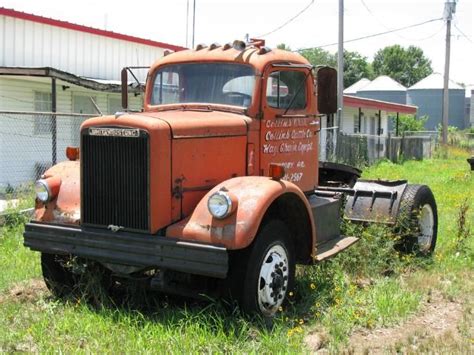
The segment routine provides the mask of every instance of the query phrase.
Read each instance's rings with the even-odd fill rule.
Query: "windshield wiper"
[[[292,106],[295,101],[296,98],[300,92],[308,77],[314,67],[312,65],[311,69],[309,69],[307,74],[306,74],[304,78],[300,83],[296,92],[289,104],[284,113],[284,115],[286,115],[288,111]]]

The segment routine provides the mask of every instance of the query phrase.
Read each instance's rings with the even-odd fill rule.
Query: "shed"
[[[418,113],[421,117],[425,115],[429,117],[425,127],[430,130],[436,130],[438,125],[442,123],[443,101],[443,96],[444,78],[442,74],[438,73],[433,73],[407,89],[407,103],[411,105],[415,105],[419,108]],[[451,80],[449,82],[449,102],[448,125],[455,126],[461,129],[468,127],[465,116],[465,89]]]

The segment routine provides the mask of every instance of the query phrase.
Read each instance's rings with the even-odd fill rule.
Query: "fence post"
[[[58,112],[57,111],[56,83],[56,79],[52,77],[51,82],[51,111],[53,112],[52,117],[51,123],[52,133],[52,165],[55,165],[57,162],[57,124],[56,119],[57,121],[57,117],[54,113]]]
[[[391,134],[392,133],[388,132],[387,143],[386,158],[387,158],[391,161],[392,161],[392,157],[391,152],[392,152],[391,141]]]

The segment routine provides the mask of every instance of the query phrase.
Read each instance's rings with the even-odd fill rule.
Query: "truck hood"
[[[171,111],[149,112],[140,113],[140,116],[152,117],[163,121],[167,123],[171,129],[172,138],[186,138],[209,137],[242,136],[247,134],[247,122],[251,121],[246,115],[227,112],[206,110],[169,110]]]

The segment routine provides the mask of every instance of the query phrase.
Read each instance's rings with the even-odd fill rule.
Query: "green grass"
[[[179,301],[163,296],[151,297],[153,306],[143,310],[132,308],[95,307],[79,302],[60,302],[52,299],[47,291],[28,292],[32,279],[37,280],[41,277],[38,254],[30,251],[22,246],[22,227],[4,226],[0,236],[0,351],[77,352],[253,352],[258,353],[307,352],[303,340],[306,333],[315,329],[326,333],[324,346],[333,351],[341,350],[347,343],[349,335],[356,329],[389,326],[400,322],[416,312],[424,301],[435,289],[448,299],[467,302],[474,291],[474,245],[472,235],[472,226],[474,219],[474,174],[469,171],[465,151],[451,150],[439,153],[436,159],[419,162],[410,160],[399,165],[383,162],[364,171],[364,178],[407,179],[412,183],[422,183],[431,186],[437,201],[439,217],[439,232],[436,252],[432,260],[419,260],[413,257],[400,257],[394,252],[392,239],[384,228],[374,226],[364,230],[348,225],[348,230],[362,237],[360,242],[350,249],[327,262],[312,267],[298,268],[297,288],[289,303],[279,314],[272,327],[246,320],[237,311],[218,302]],[[463,238],[458,239],[460,205],[464,200],[469,206],[466,222],[471,223],[471,232]],[[468,345],[455,343],[450,349],[465,349]],[[439,343],[433,343],[426,351],[435,350]]]

